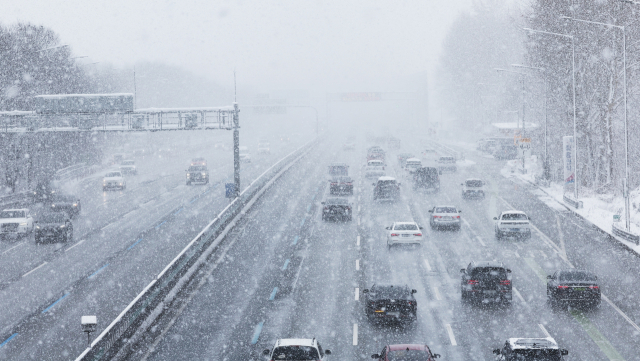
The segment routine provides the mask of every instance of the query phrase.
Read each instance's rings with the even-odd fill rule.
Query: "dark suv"
[[[577,304],[594,307],[600,306],[601,300],[601,294],[597,280],[597,276],[587,271],[581,270],[569,269],[555,272],[552,276],[547,276],[547,296],[549,301],[553,304]]]
[[[333,220],[348,221],[352,221],[352,205],[347,198],[337,197],[328,198],[320,204],[324,205],[323,206],[322,221],[331,219]]]
[[[438,171],[435,167],[421,167],[416,170],[413,174],[413,189],[432,189],[435,193],[439,192],[440,188],[440,182],[439,175],[442,171]]]
[[[374,188],[373,193],[373,200],[389,200],[394,201],[398,199],[400,195],[400,183],[397,182],[395,178],[391,177],[383,176],[378,179],[377,183],[373,183]]]
[[[412,322],[417,320],[417,303],[413,295],[418,291],[405,286],[383,285],[374,285],[369,289],[364,289],[365,299],[365,313],[369,320],[373,322]]]
[[[186,185],[190,185],[195,182],[204,183],[206,184],[209,183],[209,173],[207,167],[202,165],[195,165],[189,167],[186,171]]]
[[[461,281],[461,296],[463,301],[500,302],[510,304],[512,300],[512,286],[510,274],[511,270],[507,268],[500,262],[488,261],[478,262],[472,261],[466,269],[461,269],[462,276]]]

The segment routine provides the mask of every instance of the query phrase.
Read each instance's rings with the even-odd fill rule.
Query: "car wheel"
[[[191,185],[191,182],[186,182],[186,185],[189,186]]]
[[[495,236],[496,240],[500,240],[502,239],[502,235],[500,231],[498,230],[495,231]]]

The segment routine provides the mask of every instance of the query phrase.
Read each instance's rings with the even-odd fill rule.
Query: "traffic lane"
[[[85,242],[78,241],[73,248],[69,247],[66,252],[59,252],[59,256],[51,262],[37,266],[2,291],[2,302],[8,312],[1,314],[3,330],[12,328],[18,321],[40,308],[43,308],[58,295],[62,295],[65,288],[73,285],[77,281],[90,274],[103,265],[108,258],[115,253],[123,251],[137,240],[142,232],[159,225],[160,221],[155,224],[152,216],[161,217],[160,211],[165,207],[167,211],[176,207],[170,198],[163,203],[155,204],[150,208],[150,212],[145,210],[134,214],[123,226],[113,227],[85,240]],[[159,267],[163,266],[171,260],[191,239],[175,242],[176,248],[173,253],[162,254],[150,253],[142,264],[149,264],[153,259],[152,265]],[[206,225],[227,203],[222,187],[219,187],[214,198],[214,207],[209,206],[204,213],[210,215],[200,226]],[[150,269],[146,267],[135,273],[143,274]],[[195,236],[200,228],[191,228]],[[151,271],[151,277],[162,269]],[[200,203],[195,205],[197,207],[201,207]]]
[[[309,156],[291,169],[254,207],[246,217],[263,230],[259,234],[272,235],[268,237],[250,237],[246,233],[238,238],[238,242],[229,252],[229,261],[220,265],[209,278],[210,282],[204,285],[185,308],[183,313],[160,341],[149,360],[171,360],[182,358],[187,354],[200,358],[204,355],[216,355],[223,351],[223,357],[246,360],[251,351],[259,351],[268,344],[266,335],[287,316],[277,316],[291,307],[292,283],[302,261],[300,250],[306,247],[305,237],[309,231],[309,221],[301,222],[306,216],[308,204],[313,203],[320,185],[313,164],[318,161],[306,162],[307,159],[315,160],[324,158],[320,151]],[[217,289],[228,289],[230,284],[237,284],[242,290],[228,290],[244,301],[239,308],[231,301],[235,298],[218,299]],[[208,329],[205,333],[210,336],[205,339],[190,331],[194,320]],[[234,268],[241,264],[252,268],[248,270],[230,271],[229,267]],[[251,247],[249,258],[245,255],[247,247]],[[232,319],[224,320],[225,315],[233,315]],[[299,189],[300,193],[293,193],[293,189]]]

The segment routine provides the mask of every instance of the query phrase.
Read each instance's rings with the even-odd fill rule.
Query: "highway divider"
[[[76,358],[76,361],[88,361],[113,360],[123,348],[129,344],[130,339],[143,324],[148,324],[151,318],[158,317],[157,312],[152,312],[171,294],[175,294],[177,288],[181,287],[186,283],[180,279],[187,275],[191,276],[190,268],[197,266],[198,259],[204,254],[212,251],[219,244],[226,233],[234,224],[237,216],[242,216],[275,180],[313,148],[320,139],[316,138],[288,155],[269,168],[241,192],[239,197],[235,199],[190,242],[135,298],[96,338],[84,352]]]

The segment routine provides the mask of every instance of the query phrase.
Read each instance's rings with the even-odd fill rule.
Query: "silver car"
[[[432,229],[450,228],[456,230],[460,230],[461,226],[461,220],[460,215],[461,211],[454,206],[436,206],[428,212],[432,214],[430,220],[430,225]]]

